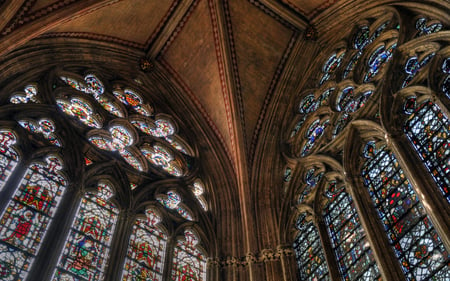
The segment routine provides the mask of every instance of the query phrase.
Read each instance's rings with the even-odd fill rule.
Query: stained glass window
[[[141,151],[146,158],[154,165],[163,169],[170,174],[178,177],[182,175],[182,171],[180,167],[174,162],[174,158],[172,154],[169,150],[164,147],[160,145],[154,145],[153,147],[147,146],[142,146]]]
[[[79,91],[86,92],[87,92],[87,88],[85,84],[79,81],[75,78],[67,76],[60,76],[60,79],[66,83],[66,84],[75,89]]]
[[[408,58],[408,59],[405,64],[404,69],[405,72],[407,76],[406,77],[403,82],[401,87],[403,88],[407,86],[413,79],[422,68],[431,61],[432,58],[434,57],[435,53],[431,53],[426,56],[421,60],[419,62],[419,58],[415,56]]]
[[[33,261],[38,252],[47,229],[52,220],[55,211],[60,201],[63,192],[67,183],[64,177],[60,173],[62,166],[61,160],[54,156],[48,156],[46,159],[46,164],[36,162],[30,165],[16,191],[1,217],[0,222],[0,264],[2,280],[15,281],[19,280],[24,280]]]
[[[193,220],[192,216],[186,209],[181,206],[181,198],[179,194],[173,191],[169,191],[168,190],[167,195],[157,197],[157,201],[161,203],[164,206],[169,209],[173,209],[178,213],[184,218],[188,220]]]
[[[89,92],[95,96],[98,96],[104,93],[104,87],[102,82],[93,74],[87,74],[84,79],[86,83],[87,87],[87,92]]]
[[[131,235],[126,259],[122,279],[123,281],[130,280],[130,281],[141,280],[156,280],[161,281],[162,277],[166,247],[167,235],[156,227],[156,225],[160,220],[159,216],[152,210],[150,209],[146,211],[146,219],[137,219],[132,231]]]
[[[114,96],[118,99],[124,104],[129,106],[138,113],[144,116],[151,116],[153,113],[152,108],[148,105],[143,103],[143,99],[137,93],[132,90],[128,89],[123,90],[125,91],[117,90],[113,91]]]
[[[345,51],[341,50],[341,51],[333,53],[327,60],[323,66],[322,69],[323,74],[321,79],[320,80],[319,85],[321,85],[325,82],[330,79],[332,73],[336,71],[340,66],[345,55]]]
[[[431,23],[428,23],[428,20],[424,18],[419,18],[416,22],[416,28],[418,31],[417,35],[415,36],[417,37],[430,34],[437,32],[439,32],[443,27],[443,26],[440,22],[436,21],[432,21]]]
[[[446,75],[441,85],[441,89],[444,94],[450,99],[450,57],[446,57],[448,58],[444,59],[441,67],[442,72]]]
[[[340,271],[344,280],[381,280],[379,269],[375,262],[372,250],[370,249],[368,240],[362,227],[351,196],[343,188],[337,188],[336,182],[334,181],[328,184],[328,188],[325,193],[329,198],[324,210],[324,218],[332,245],[338,264]]]
[[[324,132],[326,128],[329,124],[329,120],[325,120],[321,124],[319,119],[317,119],[311,124],[306,133],[305,136],[307,140],[302,150],[301,155],[303,157],[309,154],[311,150],[314,146],[316,143],[318,139],[320,139]]]
[[[392,58],[393,52],[398,44],[394,43],[387,46],[383,45],[379,47],[372,53],[367,62],[368,70],[365,76],[364,77],[364,82],[366,83],[371,81],[379,72],[384,65]]]
[[[309,169],[306,173],[304,180],[306,184],[306,185],[298,200],[298,204],[302,203],[305,199],[317,185],[318,183],[321,179],[323,175],[323,172],[319,172],[318,174],[314,168],[313,169]]]
[[[20,92],[15,94],[10,98],[10,102],[16,104],[33,102],[36,103],[38,102],[37,95],[38,91],[37,86],[33,85],[29,85],[24,88],[24,92]]]
[[[118,117],[125,117],[125,114],[119,105],[115,102],[108,98],[103,95],[99,96],[96,96],[96,99],[101,106],[110,113]]]
[[[122,149],[120,150],[119,151],[120,156],[121,155],[124,160],[134,168],[139,171],[145,171],[145,167],[138,156],[134,153],[133,152],[126,149]]]
[[[11,131],[7,130],[0,130],[0,191],[7,181],[9,177],[14,170],[19,160],[19,156],[17,152],[12,148],[16,142],[16,137]]]
[[[171,275],[171,280],[176,281],[192,280],[201,281],[206,281],[206,260],[204,256],[201,252],[197,247],[199,241],[195,233],[187,229],[184,234],[184,240],[178,240],[174,249],[173,257],[173,263]]]
[[[57,136],[55,133],[55,129],[56,129],[55,125],[53,121],[48,119],[42,119],[37,122],[33,120],[29,119],[25,119],[23,120],[19,120],[18,123],[24,128],[33,133],[40,134],[52,144],[58,146],[62,146],[62,145]]]
[[[94,115],[94,111],[92,107],[87,102],[82,99],[78,98],[73,98],[68,101],[64,99],[57,99],[57,104],[60,109],[67,115],[75,117],[79,120],[84,124],[90,127],[97,128],[101,128],[102,124],[98,118]]]
[[[433,177],[435,181],[439,186],[445,198],[450,204],[450,141],[449,137],[450,133],[450,121],[446,115],[442,112],[439,106],[429,101],[423,103],[416,109],[411,107],[411,102],[407,100],[405,106],[407,108],[404,113],[411,114],[404,127],[405,133],[416,150]]]
[[[113,195],[111,187],[105,182],[99,182],[96,194],[89,192],[83,197],[77,213],[56,268],[54,275],[53,280],[103,280],[104,276],[104,272],[109,255],[110,244],[112,239],[118,214],[118,209],[109,200]]]
[[[319,234],[317,229],[314,225],[312,221],[306,222],[306,214],[302,214],[297,218],[296,226],[299,232],[294,241],[293,245],[300,276],[300,280],[312,280],[310,281],[319,280],[330,280],[326,261]]]
[[[384,147],[377,148],[375,142],[371,141],[366,144],[363,154],[366,158],[362,171],[364,183],[368,190],[382,222],[389,240],[408,280],[450,280],[450,271],[447,265],[450,257],[427,215],[422,205],[400,166],[394,154]]]

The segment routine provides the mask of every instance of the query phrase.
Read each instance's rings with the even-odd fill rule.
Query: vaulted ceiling
[[[168,0],[160,1],[138,0],[90,0],[86,1],[24,0],[0,1],[4,13],[0,20],[0,55],[11,51],[35,38],[79,38],[122,45],[143,54],[151,60],[159,60],[184,88],[217,135],[228,154],[233,165],[238,169],[246,168],[253,155],[267,107],[293,44],[314,17],[334,4],[335,0],[240,0],[226,1],[204,0]]]

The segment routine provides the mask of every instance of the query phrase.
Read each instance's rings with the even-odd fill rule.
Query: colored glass
[[[307,140],[302,150],[301,155],[303,157],[309,154],[309,153],[316,143],[318,139],[322,136],[326,128],[329,124],[329,120],[325,120],[322,124],[320,124],[320,120],[317,119],[311,124],[306,133],[305,137]]]
[[[394,154],[384,147],[377,148],[375,141],[367,142],[363,152],[366,158],[362,171],[362,177],[383,224],[388,238],[396,256],[400,262],[404,273],[408,280],[447,280],[450,276],[448,265],[450,256],[426,214],[423,206],[400,166]]]
[[[71,77],[61,76],[60,75],[60,79],[66,83],[66,84],[75,89],[79,91],[86,92],[86,87],[83,83],[78,81],[77,79]]]
[[[51,156],[46,157],[46,164],[40,163],[32,163],[27,170],[13,196],[3,213],[0,220],[0,264],[2,280],[24,280],[32,263],[38,252],[47,229],[52,220],[55,211],[58,206],[63,192],[67,183],[65,179],[59,172],[62,167],[62,163],[57,157]]]
[[[322,69],[323,74],[320,80],[319,85],[321,85],[325,82],[330,79],[332,73],[336,71],[340,66],[345,55],[345,52],[340,52],[339,54],[337,53],[333,53],[327,60],[323,66]]]
[[[171,274],[171,280],[176,281],[192,280],[201,281],[206,281],[206,260],[203,254],[198,250],[196,246],[199,242],[197,237],[192,231],[186,230],[185,233],[185,239],[177,241],[176,245],[174,248],[173,258],[173,262]]]
[[[126,149],[120,149],[119,152],[123,159],[134,168],[139,171],[143,172],[144,171],[144,167],[140,160],[135,154],[131,152]]]
[[[306,184],[306,185],[298,200],[298,204],[302,203],[305,199],[317,185],[323,176],[323,172],[318,173],[317,174],[315,169],[311,169],[307,171],[304,180]]]
[[[418,37],[438,32],[443,28],[443,25],[439,22],[428,24],[428,20],[424,18],[419,18],[416,22],[416,28],[418,31],[416,37]]]
[[[56,128],[54,123],[52,120],[46,119],[42,119],[37,122],[33,120],[29,119],[27,120],[19,120],[18,123],[24,128],[31,132],[36,134],[40,134],[52,144],[61,147],[62,145],[55,133],[54,133]]]
[[[109,200],[113,195],[111,187],[107,183],[99,182],[96,193],[86,193],[82,200],[75,218],[58,263],[52,280],[103,280],[104,276],[104,272],[109,255],[111,239],[112,239],[119,211]]]
[[[369,68],[364,78],[364,82],[366,83],[371,81],[379,72],[384,65],[392,58],[393,52],[398,44],[395,43],[386,48],[384,45],[377,48],[372,54],[369,58],[368,62],[367,64]]]
[[[59,108],[65,113],[70,116],[76,117],[80,121],[84,124],[90,127],[97,128],[101,128],[101,122],[95,118],[93,114],[93,110],[91,106],[83,100],[78,98],[72,98],[69,102],[59,99],[56,101]]]
[[[95,96],[98,96],[104,93],[104,88],[103,84],[96,76],[92,74],[88,74],[84,79],[86,83],[87,89],[87,91]]]
[[[34,102],[34,103],[38,102],[37,98],[36,98],[38,91],[37,87],[33,85],[29,85],[24,88],[24,92],[23,93],[19,93],[12,96],[11,95],[10,102],[13,103],[18,104],[23,103]]]
[[[96,97],[97,102],[106,110],[110,113],[118,117],[125,117],[125,113],[123,111],[117,103],[112,101],[108,98],[103,95]]]
[[[330,280],[326,261],[319,234],[317,229],[311,221],[307,223],[305,214],[301,214],[297,219],[296,226],[299,232],[294,241],[293,247],[301,280],[306,280],[310,281],[317,280]]]
[[[152,210],[146,210],[146,219],[137,219],[132,230],[123,272],[122,281],[149,280],[156,280],[161,281],[162,278],[167,239],[167,235],[156,227],[156,225],[160,220],[159,216]]]
[[[0,192],[6,183],[9,177],[14,170],[19,160],[19,154],[15,151],[13,147],[16,142],[16,138],[12,131],[6,130],[0,130]]]
[[[417,74],[424,66],[430,62],[433,57],[434,57],[435,53],[431,53],[421,60],[421,61],[415,56],[408,58],[407,62],[405,63],[404,70],[407,75],[407,76],[404,80],[401,87],[404,88],[408,86],[409,84]]]
[[[450,99],[450,57],[449,57],[445,59],[444,60],[442,64],[441,69],[444,74],[446,74],[446,76],[444,80],[441,85],[441,89],[444,94]]]
[[[380,279],[380,273],[367,239],[360,223],[359,217],[355,209],[351,196],[342,189],[336,189],[332,190],[327,190],[326,193],[329,198],[329,200],[324,209],[324,217],[328,232],[331,239],[332,245],[343,280],[376,280]],[[328,185],[331,187],[337,187],[334,185]]]
[[[147,147],[141,148],[141,152],[152,164],[163,169],[170,174],[176,176],[182,176],[182,171],[181,167],[177,166],[173,161],[174,158],[170,151],[163,147],[159,145],[154,145],[153,148]]]
[[[441,110],[439,106],[430,101],[422,103],[417,109],[410,108],[413,106],[409,104],[406,112],[411,114],[405,124],[403,129],[409,140],[415,149],[437,184],[446,200],[450,203],[450,141],[449,137],[450,133],[450,120]],[[409,99],[404,103],[408,104]]]
[[[113,139],[112,142],[113,147],[118,150],[122,149],[133,144],[134,140],[131,134],[125,127],[121,126],[110,126],[109,130]]]

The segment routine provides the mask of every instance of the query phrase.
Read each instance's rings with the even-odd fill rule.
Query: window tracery
[[[28,273],[30,267],[39,251],[42,240],[45,236],[48,227],[52,221],[53,217],[61,198],[67,184],[67,180],[60,172],[63,166],[62,161],[56,156],[50,155],[45,158],[45,163],[37,161],[31,164],[26,171],[12,198],[2,213],[0,221],[0,256],[2,259],[0,264],[3,280],[24,280]]]
[[[407,280],[444,280],[450,278],[448,268],[449,255],[442,237],[448,234],[433,225],[438,224],[446,230],[446,224],[428,216],[429,206],[424,207],[415,190],[440,190],[444,199],[439,206],[449,202],[449,166],[450,152],[448,139],[450,122],[448,115],[450,80],[448,41],[445,24],[438,20],[421,15],[414,17],[415,26],[400,25],[405,19],[404,11],[393,9],[378,12],[378,18],[371,17],[360,21],[348,38],[341,41],[319,60],[320,74],[315,77],[312,89],[304,90],[295,100],[294,117],[287,128],[287,163],[297,162],[299,167],[291,171],[289,182],[284,183],[294,191],[292,203],[301,209],[303,205],[316,210],[324,203],[317,202],[316,189],[322,190],[327,202],[324,206],[322,214],[315,214],[317,221],[324,220],[325,231],[318,228],[322,237],[327,230],[332,249],[324,248],[325,253],[333,254],[343,280],[381,280],[386,278],[387,265],[380,261],[380,252],[397,264],[398,276],[404,275]],[[325,156],[332,158],[330,166],[343,165],[343,179],[338,179],[326,172],[317,180],[325,182],[319,188],[306,184],[301,189],[295,186],[313,164],[319,165]],[[407,157],[408,152],[415,153],[429,175],[413,174],[417,183],[425,186],[411,186],[389,146],[404,151],[403,160],[410,167],[416,164]],[[360,138],[365,140],[374,135],[386,139],[388,146],[382,148],[371,141],[357,157],[353,151]],[[369,208],[366,198],[372,198],[375,213],[379,215],[380,226],[372,226],[378,220],[370,218],[371,211],[363,210]],[[353,175],[359,157],[366,157],[365,167]],[[376,246],[374,241],[393,248],[390,253]],[[379,239],[371,234],[386,231],[387,239]],[[427,204],[439,199],[433,196],[426,195]],[[301,263],[302,258],[297,255],[297,262]],[[314,194],[314,200],[306,199]],[[365,187],[368,192],[360,192]],[[356,178],[361,175],[365,180]],[[309,280],[307,276],[300,280]]]
[[[158,220],[170,220],[164,225],[188,223],[192,226],[198,223],[196,210],[207,211],[206,186],[192,171],[195,155],[194,151],[178,133],[179,128],[173,117],[162,113],[155,114],[154,109],[139,92],[120,83],[102,80],[100,75],[89,72],[84,78],[74,73],[57,70],[26,85],[23,92],[15,92],[7,102],[30,108],[29,112],[14,113],[8,124],[17,123],[17,128],[12,130],[10,125],[0,128],[0,200],[1,221],[0,234],[0,280],[30,280],[27,274],[50,272],[53,280],[107,280],[112,274],[121,275],[123,280],[134,280],[151,276],[157,280],[168,279],[172,273],[163,271],[173,261],[182,267],[178,274],[182,278],[197,276],[206,281],[206,259],[194,232],[189,230],[180,244],[177,259],[173,253],[175,242],[174,231],[161,230]],[[131,226],[130,249],[121,261],[124,266],[122,272],[112,273],[118,269],[108,267],[108,261],[111,255],[116,255],[119,250],[111,247],[113,240],[129,233],[118,218],[136,211],[131,209],[131,205],[141,203],[127,201],[130,193],[138,194],[152,189],[151,184],[157,181],[170,179],[172,177],[184,178],[178,185],[169,190],[161,184],[162,191],[145,197],[147,201],[161,202],[168,212],[161,208],[162,217],[152,209],[147,209],[145,219],[140,218]],[[20,159],[17,147],[17,135],[27,135],[19,145],[28,154],[59,150],[66,144],[80,144],[64,151],[65,159],[69,159],[70,181],[61,173],[62,161],[51,154],[47,158],[48,166],[40,162],[33,162],[27,171],[15,171]],[[9,184],[11,174],[14,182],[24,172],[25,176],[9,203],[3,196],[15,192]],[[83,197],[77,195],[92,178],[99,178],[96,191],[83,191]],[[56,207],[62,199],[72,202],[74,211]],[[72,226],[66,225],[61,219],[61,212],[74,220]],[[59,242],[61,251],[48,249],[51,239]],[[49,227],[56,213],[60,215],[55,227]],[[53,265],[44,262],[42,257],[53,257]],[[70,195],[63,199],[65,187],[70,186]],[[38,254],[42,245],[46,253]],[[199,203],[187,207],[187,202]],[[50,102],[54,107],[49,106],[42,101]],[[196,257],[188,256],[194,253]]]
[[[408,280],[425,280],[431,278],[439,280],[444,280],[449,277],[447,265],[450,256],[426,214],[422,205],[400,166],[394,154],[384,147],[378,147],[374,141],[370,141],[365,145],[363,155],[367,158],[361,171],[364,178],[364,184],[368,189],[373,202],[376,207],[390,242]]]
[[[16,137],[12,131],[4,129],[1,129],[0,132],[0,191],[2,190],[9,177],[14,170],[16,166],[19,161],[19,155],[14,148],[16,141]]]
[[[312,221],[307,221],[306,218],[307,217],[306,213],[303,213],[298,216],[296,223],[296,227],[299,231],[294,241],[293,247],[294,249],[301,280],[331,280],[328,274],[328,270],[323,250],[318,232]]]
[[[163,231],[159,229],[157,225],[161,220],[153,209],[146,210],[145,219],[137,219],[133,228],[128,248],[127,256],[124,267],[122,280],[148,280],[148,279],[161,281],[162,279],[165,255],[167,239],[167,235]]]
[[[197,247],[199,239],[195,233],[192,230],[188,229],[184,233],[184,237],[178,240],[174,249],[173,267],[171,273],[171,279],[176,281],[189,280],[206,281],[206,260],[204,254]]]

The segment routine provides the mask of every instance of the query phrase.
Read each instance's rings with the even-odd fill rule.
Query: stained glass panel
[[[74,78],[65,76],[60,76],[60,79],[66,83],[66,84],[79,91],[86,92],[86,86],[81,82]]]
[[[173,162],[174,158],[169,150],[159,145],[154,145],[153,148],[147,146],[142,148],[141,149],[142,154],[154,165],[163,169],[170,174],[176,176],[182,176],[182,168],[177,165]]]
[[[446,76],[443,81],[441,85],[441,89],[444,94],[450,99],[450,57],[449,57],[445,59],[444,60],[442,64],[441,69],[444,74],[446,74]]]
[[[115,149],[113,146],[112,141],[111,139],[101,136],[90,136],[88,140],[93,144],[99,148],[103,150],[112,151],[116,150]]]
[[[110,245],[118,215],[118,209],[109,200],[113,194],[110,186],[105,183],[99,183],[97,193],[87,193],[83,198],[72,226],[64,248],[57,265],[53,280],[103,280],[104,276],[104,272],[109,255]]]
[[[398,44],[394,43],[387,47],[383,45],[383,46],[378,47],[371,55],[368,60],[368,61],[367,65],[369,69],[365,75],[364,80],[365,83],[370,82],[379,72],[384,65],[392,58],[393,52]]]
[[[394,154],[384,147],[377,149],[374,142],[369,142],[365,147],[363,153],[367,158],[362,171],[364,184],[368,189],[373,202],[384,225],[386,233],[396,255],[408,280],[446,280],[450,275],[448,264],[450,256],[428,218],[422,205],[400,166]],[[440,279],[443,275],[447,278]]]
[[[408,58],[408,59],[405,64],[404,69],[405,72],[407,76],[404,80],[401,87],[403,88],[408,86],[409,84],[417,74],[424,66],[430,62],[433,57],[434,57],[435,53],[431,53],[423,58],[421,61],[415,56]]]
[[[351,196],[342,189],[336,189],[326,191],[329,200],[324,209],[324,217],[328,232],[331,239],[332,245],[339,267],[341,273],[344,280],[380,280],[380,274],[379,270],[362,227]],[[329,187],[336,187],[334,182]]]
[[[298,200],[298,204],[302,203],[305,199],[317,185],[323,176],[323,172],[317,173],[315,169],[313,168],[314,169],[309,169],[306,173],[304,180],[306,184],[303,191],[300,195]]]
[[[322,68],[323,74],[320,80],[319,85],[321,85],[325,82],[330,79],[331,75],[331,73],[335,72],[340,66],[345,55],[345,51],[341,51],[337,53],[334,53],[329,57],[325,63]]]
[[[58,138],[56,134],[54,133],[56,128],[54,123],[52,120],[46,119],[42,119],[37,122],[33,120],[29,119],[27,120],[19,120],[18,122],[22,127],[31,132],[36,134],[40,134],[52,144],[58,146],[62,146],[62,145]]]
[[[307,140],[302,150],[301,155],[303,157],[309,154],[309,153],[316,143],[318,139],[320,139],[324,132],[326,128],[329,124],[329,120],[325,120],[322,124],[320,124],[320,120],[316,119],[310,126],[307,131],[305,136]]]
[[[12,148],[16,142],[16,137],[11,131],[7,130],[0,130],[0,192],[7,181],[9,177],[14,170],[19,160],[19,156],[17,152]]]
[[[113,147],[118,150],[123,149],[127,146],[129,146],[133,144],[134,140],[131,134],[125,127],[121,126],[113,126],[109,128],[109,130],[113,139],[112,142]]]
[[[145,170],[144,167],[144,166],[140,160],[135,154],[130,151],[129,151],[126,149],[122,149],[118,151],[120,152],[119,153],[126,162],[131,165],[135,169],[143,172]]]
[[[103,95],[96,97],[96,99],[102,107],[110,113],[118,117],[125,117],[125,113],[123,111],[117,103],[112,101],[108,98]]]
[[[305,114],[313,112],[318,109],[318,104],[315,100],[315,98],[313,94],[312,94],[305,96],[301,101],[299,107],[299,112],[303,114]]]
[[[146,219],[138,219],[133,227],[122,277],[122,281],[151,280],[156,280],[161,281],[163,272],[165,253],[166,249],[167,235],[157,228],[156,224],[161,220],[153,210],[146,210]]]
[[[196,247],[198,243],[198,239],[194,233],[186,229],[185,234],[185,239],[177,241],[177,243],[174,249],[174,254],[172,270],[171,275],[171,280],[176,281],[194,280],[197,281],[206,281],[206,260],[204,256]]]
[[[39,163],[34,163],[30,165],[16,191],[1,217],[0,222],[0,263],[2,280],[23,280],[27,273],[40,247],[48,226],[51,222],[55,211],[60,201],[63,192],[67,183],[63,176],[59,175],[59,171],[62,167],[62,162],[57,158],[53,156],[46,157],[46,165]]]
[[[88,74],[84,79],[86,83],[87,87],[87,91],[95,96],[98,96],[104,93],[104,88],[103,84],[96,76],[92,74]]]
[[[143,99],[136,93],[132,90],[128,89],[123,90],[125,91],[113,91],[114,96],[122,102],[123,104],[131,106],[135,111],[145,116],[150,116],[152,115],[152,111],[151,107],[145,104],[143,104]]]
[[[433,177],[447,201],[450,203],[450,137],[450,121],[446,115],[442,112],[439,106],[429,101],[427,101],[414,110],[410,106],[407,112],[413,112],[405,123],[404,131],[411,143],[417,151],[423,162]]]
[[[299,232],[293,243],[293,247],[295,254],[298,268],[300,276],[300,280],[306,280],[310,281],[319,280],[330,280],[328,273],[328,269],[318,230],[311,221],[307,223],[304,213],[297,218],[296,227],[298,228]]]
[[[17,104],[24,103],[32,102],[37,103],[38,101],[37,97],[38,90],[36,86],[34,85],[29,85],[24,88],[24,92],[22,93],[18,93],[12,96],[11,95],[10,102],[13,103]]]
[[[67,115],[75,117],[79,120],[84,124],[90,127],[101,128],[102,124],[94,115],[93,109],[88,103],[81,99],[77,98],[72,98],[69,102],[65,100],[57,99],[56,103],[61,110]]]
[[[419,18],[416,22],[416,28],[418,31],[416,37],[419,37],[425,35],[431,34],[437,32],[439,32],[443,27],[443,25],[439,22],[437,22],[435,21],[430,24],[429,24],[427,19],[423,18]]]

